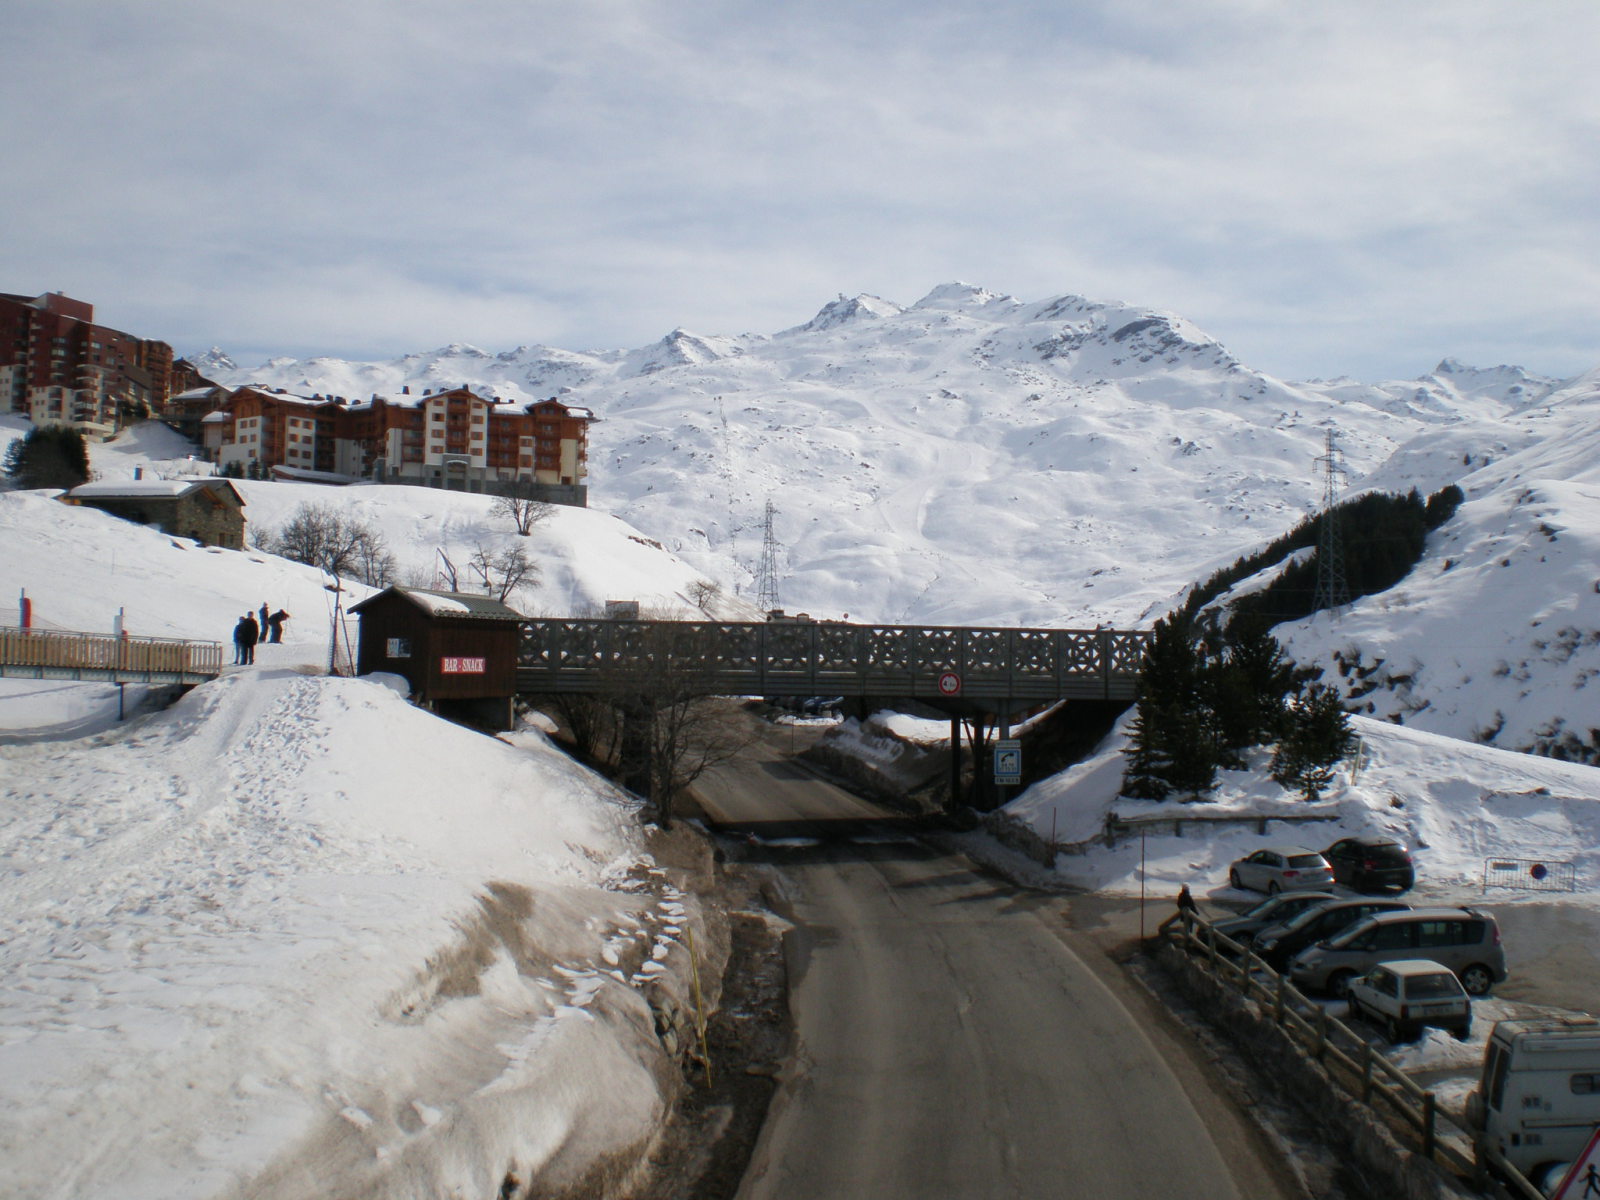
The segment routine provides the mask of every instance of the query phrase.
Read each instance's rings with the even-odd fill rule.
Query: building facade
[[[280,389],[249,386],[240,388],[201,421],[205,453],[226,471],[261,476],[279,474],[363,479],[498,494],[519,494],[582,506],[586,499],[588,423],[594,419],[591,411],[550,399],[523,405],[483,396],[463,386],[352,401],[335,396],[293,394]]]
[[[38,425],[55,424],[73,426],[94,439],[110,437],[125,423],[161,412],[170,392],[174,353],[166,342],[145,339],[95,324],[93,306],[56,292],[34,297],[0,293],[0,411],[22,414]]]
[[[65,503],[96,508],[123,519],[159,528],[172,536],[190,538],[205,545],[236,549],[244,549],[244,499],[227,480],[136,480],[124,482],[91,482],[68,491],[62,498]]]

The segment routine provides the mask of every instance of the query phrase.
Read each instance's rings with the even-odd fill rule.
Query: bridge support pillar
[[[947,810],[953,813],[959,807],[961,798],[961,756],[962,736],[960,716],[952,715],[950,719],[950,765],[949,796],[947,802]]]
[[[622,782],[625,787],[648,801],[654,800],[652,782],[652,750],[655,712],[653,703],[647,697],[634,697],[620,705],[622,724],[620,758]]]

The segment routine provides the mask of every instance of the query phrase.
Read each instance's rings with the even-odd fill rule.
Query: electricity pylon
[[[757,575],[758,604],[763,612],[769,612],[778,607],[779,601],[777,582],[777,555],[778,547],[773,528],[775,508],[770,498],[766,501],[762,555]]]
[[[1331,427],[1326,433],[1325,454],[1315,460],[1323,475],[1324,482],[1322,508],[1317,553],[1318,570],[1313,601],[1313,611],[1329,610],[1335,613],[1352,602],[1345,573],[1342,540],[1338,528],[1337,505],[1341,479],[1347,475],[1334,431]]]

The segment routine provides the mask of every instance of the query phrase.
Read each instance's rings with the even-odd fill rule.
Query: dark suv
[[[1358,891],[1392,889],[1403,891],[1410,889],[1415,881],[1413,862],[1406,846],[1392,839],[1379,837],[1352,837],[1339,840],[1324,851],[1323,855],[1331,866],[1336,881]]]

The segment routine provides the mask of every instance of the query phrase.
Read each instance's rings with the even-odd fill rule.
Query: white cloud
[[[957,275],[1031,298],[1068,291],[1180,310],[1252,362],[1280,374],[1404,374],[1500,346],[1535,370],[1575,373],[1600,358],[1587,321],[1597,236],[1594,99],[1582,50],[1600,31],[1593,4],[1399,6],[1362,1],[1326,8],[1247,0],[1070,5],[935,3],[899,6],[596,3],[567,7],[505,3],[240,6],[192,0],[105,13],[89,37],[56,5],[20,4],[0,60],[0,103],[34,115],[4,135],[5,162],[34,185],[0,199],[0,219],[18,233],[7,290],[62,288],[99,304],[103,320],[178,343],[366,355],[465,340],[495,348],[504,339],[584,346],[641,344],[680,324],[708,332],[768,331],[802,319],[837,291],[873,290],[906,301]]]

